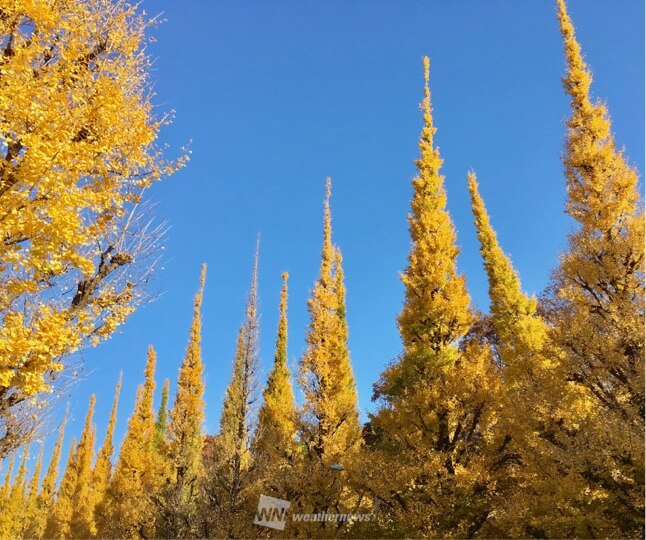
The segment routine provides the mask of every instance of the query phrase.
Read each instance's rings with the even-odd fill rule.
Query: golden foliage
[[[263,394],[263,403],[258,414],[257,426],[252,449],[256,467],[266,471],[289,467],[296,451],[297,414],[288,361],[288,329],[287,312],[288,290],[288,275],[286,271],[282,275],[283,282],[280,298],[279,318],[273,367],[268,377],[268,381]],[[280,481],[285,476],[273,473],[264,479],[263,486],[264,490],[271,489],[272,481]],[[273,486],[279,493],[284,490],[279,487]]]
[[[107,337],[130,315],[141,298],[141,278],[150,268],[133,266],[154,250],[159,230],[145,229],[137,217],[143,192],[155,180],[176,170],[186,159],[166,163],[155,143],[160,128],[168,120],[155,118],[150,98],[145,33],[148,24],[129,2],[29,0],[3,3],[0,24],[0,157],[0,359],[0,423],[12,407],[50,388],[67,355]],[[23,442],[18,439],[2,446],[15,447]]]
[[[86,533],[87,536],[96,536],[98,531],[95,520],[96,508],[103,500],[111,479],[112,473],[112,463],[111,461],[114,450],[113,437],[116,424],[117,414],[117,410],[122,383],[122,372],[120,372],[116,388],[106,433],[102,447],[98,455],[92,471],[92,484],[90,490],[89,498],[87,503],[92,516],[91,528]]]
[[[156,360],[156,354],[153,348],[149,345],[144,383],[139,386],[134,411],[128,423],[128,429],[120,450],[118,462],[104,498],[97,508],[98,535],[103,538],[147,538],[154,534],[155,529],[156,511],[154,499],[160,491],[164,481],[164,465],[154,448],[155,420],[153,406],[153,395],[155,386],[154,375]]]
[[[481,529],[491,514],[491,500],[496,478],[491,449],[495,443],[499,403],[500,377],[489,347],[475,341],[457,345],[465,336],[474,320],[464,279],[456,270],[457,249],[454,228],[447,210],[443,178],[439,171],[442,161],[432,139],[436,131],[432,120],[429,85],[429,59],[424,58],[424,75],[423,126],[419,145],[421,156],[416,162],[419,174],[413,181],[412,211],[409,220],[412,243],[408,268],[401,277],[406,289],[405,304],[398,320],[404,349],[399,360],[385,370],[375,388],[375,397],[381,401],[381,409],[369,420],[369,463],[363,467],[363,481],[359,481],[369,493],[386,503],[378,515],[376,529],[390,535],[439,537],[449,531],[459,537],[471,537]],[[379,472],[390,467],[388,478]]]
[[[164,455],[167,453],[168,449],[167,433],[168,423],[168,399],[170,386],[170,382],[168,378],[166,378],[163,385],[161,399],[155,423],[155,444],[157,451]]]
[[[199,288],[194,300],[193,314],[185,356],[179,372],[177,390],[174,403],[169,415],[167,452],[164,457],[167,461],[168,473],[167,485],[164,490],[164,498],[162,518],[159,524],[161,534],[171,537],[182,534],[186,535],[195,534],[196,498],[203,469],[202,455],[203,439],[202,425],[204,418],[204,388],[203,375],[204,367],[201,354],[201,313],[206,277],[206,264],[202,264]],[[157,426],[155,440],[160,439]]]
[[[76,463],[76,484],[72,498],[72,505],[73,509],[70,521],[70,528],[72,536],[82,538],[90,538],[97,533],[94,515],[94,507],[92,493],[92,486],[93,482],[92,467],[94,456],[95,428],[92,424],[92,419],[96,401],[92,394],[84,427],[77,450]]]
[[[326,180],[326,194],[324,202],[323,241],[319,274],[307,303],[310,319],[306,335],[306,349],[300,360],[298,380],[304,394],[304,404],[300,411],[298,435],[301,451],[296,457],[293,466],[290,491],[293,495],[295,511],[309,513],[320,511],[340,512],[349,511],[354,502],[345,486],[348,473],[355,467],[362,444],[356,388],[348,347],[348,331],[346,315],[345,287],[341,251],[332,243],[332,227],[330,203],[331,191],[331,179]],[[338,525],[323,523],[319,524],[293,523],[293,535],[310,537],[329,536]],[[343,473],[334,472],[330,467],[342,467]]]
[[[465,333],[473,320],[469,305],[470,301],[464,278],[456,271],[456,261],[459,250],[455,242],[455,230],[446,208],[446,194],[440,169],[443,162],[433,140],[437,130],[433,124],[429,83],[430,60],[424,57],[424,98],[421,106],[424,122],[419,142],[420,157],[415,161],[419,173],[412,182],[414,191],[409,218],[409,228],[412,245],[409,255],[407,268],[401,277],[406,291],[404,307],[399,317],[399,326],[404,346],[412,359],[418,351],[437,350],[456,341]],[[426,313],[426,317],[420,317],[420,313]]]
[[[24,449],[18,472],[11,485],[9,484],[14,464],[14,458],[12,457],[3,489],[2,499],[0,502],[0,538],[10,538],[21,537],[28,520],[27,514],[28,510],[28,502],[26,496],[26,464],[29,453],[29,447],[27,444]]]
[[[47,471],[43,480],[36,500],[34,512],[27,533],[28,537],[42,538],[44,534],[47,523],[48,516],[54,503],[55,487],[57,476],[65,429],[66,421],[63,421],[60,426],[57,440],[55,444]]]
[[[313,466],[328,466],[350,459],[360,446],[361,440],[357,406],[357,394],[347,344],[348,334],[341,254],[339,248],[333,245],[330,207],[331,181],[328,177],[326,184],[326,196],[324,204],[324,220],[323,243],[319,275],[308,301],[310,320],[306,338],[307,348],[300,362],[299,381],[304,393],[305,405],[302,413],[301,438],[306,447]]]
[[[75,439],[72,439],[65,469],[56,496],[54,503],[48,516],[44,537],[58,539],[71,537],[70,521],[73,513],[72,501],[77,482],[78,450]]]
[[[257,380],[259,365],[259,311],[258,286],[259,241],[256,246],[251,284],[246,307],[245,318],[239,330],[231,379],[227,387],[220,420],[220,432],[215,438],[212,458],[208,464],[205,484],[209,503],[208,509],[211,515],[207,520],[207,529],[211,535],[233,537],[238,537],[251,526],[250,522],[244,523],[238,517],[246,502],[246,496],[251,488],[252,480],[250,473],[251,457],[251,441],[250,434],[253,411],[252,407],[256,400]]]
[[[568,70],[562,82],[571,99],[571,115],[569,120],[564,159],[567,193],[567,210],[578,226],[569,238],[569,245],[556,272],[548,310],[554,340],[562,350],[567,377],[588,399],[589,406],[595,413],[577,432],[575,467],[585,488],[585,496],[578,496],[574,505],[582,517],[573,529],[574,534],[589,536],[633,536],[644,527],[644,217],[638,186],[638,172],[626,162],[622,152],[616,148],[606,107],[600,102],[593,103],[590,96],[591,75],[584,60],[563,0],[558,0],[558,16],[564,43]]]
[[[150,346],[145,372],[114,472],[111,460],[121,378],[116,390],[105,440],[94,465],[93,396],[78,445],[73,440],[63,478],[54,495],[64,423],[39,493],[42,450],[30,483],[27,479],[28,444],[14,479],[14,451],[0,495],[0,537],[72,538],[325,537],[497,538],[502,537],[640,538],[644,525],[644,226],[637,172],[616,148],[605,105],[590,101],[590,77],[563,0],[556,0],[567,63],[564,85],[572,106],[564,157],[568,212],[577,224],[550,287],[539,300],[522,291],[520,277],[499,242],[473,172],[468,173],[468,188],[491,300],[489,315],[474,314],[464,278],[458,271],[456,233],[449,213],[431,105],[428,58],[424,59],[423,119],[409,221],[411,246],[403,281],[406,296],[398,321],[403,347],[400,357],[384,370],[374,389],[378,407],[362,431],[349,351],[342,255],[332,241],[329,178],[326,185],[321,266],[307,305],[310,317],[298,378],[305,402],[297,408],[288,365],[287,274],[283,275],[274,361],[256,420],[255,413],[259,353],[258,246],[255,255],[252,281],[217,436],[204,436],[204,368],[201,345],[201,315],[206,273],[204,264],[174,402],[167,418],[169,383],[166,379],[157,418],[153,409],[155,353]],[[144,24],[127,3],[75,2],[23,2],[0,14],[1,31],[9,35],[0,64],[0,87],[21,89],[13,109],[0,96],[0,136],[5,136],[6,162],[0,166],[0,197],[7,201],[8,216],[1,220],[0,291],[0,399],[13,393],[34,394],[48,387],[46,372],[59,369],[55,359],[114,329],[133,304],[118,291],[95,279],[122,251],[91,251],[90,244],[116,226],[118,219],[134,201],[132,188],[142,189],[166,167],[152,146],[158,129],[140,92],[147,61],[139,52]],[[252,525],[260,493],[290,500],[292,513],[369,513],[370,522],[289,521],[282,534]],[[12,301],[38,298],[72,275],[78,291],[72,304],[30,303],[19,313]],[[36,34],[51,38],[31,43],[23,21],[38,21]],[[17,277],[10,272],[17,263],[28,270]],[[14,237],[19,223],[28,238]],[[111,106],[130,107],[121,117]],[[40,200],[55,181],[50,200]],[[59,196],[71,198],[65,209]],[[41,80],[58,86],[41,88]]]

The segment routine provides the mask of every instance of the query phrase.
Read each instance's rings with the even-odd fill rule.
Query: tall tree
[[[251,424],[254,412],[253,407],[257,397],[257,375],[259,367],[259,317],[258,284],[259,243],[257,243],[255,253],[251,285],[246,306],[245,319],[239,330],[238,338],[231,379],[227,388],[220,421],[220,431],[215,442],[214,459],[209,465],[206,488],[211,508],[215,509],[214,519],[208,522],[209,534],[218,536],[239,537],[251,524],[241,519],[240,512],[247,501],[246,497],[250,484],[250,466],[251,462],[250,441]]]
[[[170,381],[167,377],[163,384],[160,405],[157,414],[155,425],[155,446],[159,452],[164,453],[167,449],[166,445],[167,443],[166,436],[167,438],[168,410],[168,398],[170,385]]]
[[[421,156],[416,162],[418,173],[414,179],[409,228],[412,244],[407,267],[401,278],[405,286],[405,303],[398,320],[404,349],[399,359],[385,370],[375,388],[375,398],[381,401],[381,408],[372,419],[366,433],[372,452],[366,474],[366,484],[374,495],[385,502],[378,515],[378,525],[389,534],[444,536],[472,536],[480,530],[491,515],[490,498],[492,486],[486,448],[493,437],[499,387],[498,373],[488,348],[475,341],[465,341],[464,337],[475,319],[463,276],[459,275],[456,267],[458,251],[454,227],[446,207],[445,179],[440,173],[442,160],[434,143],[435,128],[432,119],[429,83],[429,58],[424,58],[424,97],[422,108],[424,122],[419,143]]]
[[[547,328],[544,322],[537,314],[537,302],[535,297],[530,297],[522,291],[519,277],[510,260],[499,245],[496,233],[492,226],[483,200],[479,192],[475,172],[468,172],[468,185],[480,248],[489,284],[489,295],[491,302],[491,312],[499,343],[498,351],[501,359],[505,366],[509,385],[521,384],[520,378],[532,379],[535,375],[530,364],[538,361],[537,354],[541,352],[547,340]]]
[[[78,445],[73,441],[74,448],[71,448],[65,472],[59,488],[53,508],[49,516],[46,533],[46,537],[63,538],[74,536],[88,538],[96,533],[93,508],[91,504],[92,465],[94,450],[95,431],[92,422],[96,400],[93,394],[90,400],[82,433]]]
[[[94,509],[92,493],[92,464],[94,456],[95,429],[92,422],[96,400],[93,394],[90,401],[83,431],[79,442],[76,461],[77,465],[76,485],[72,499],[73,511],[70,524],[71,535],[80,538],[89,538],[97,534],[94,516]]]
[[[15,453],[13,453],[9,461],[2,488],[1,493],[3,500],[9,495],[11,487],[11,481],[14,467],[15,463]]]
[[[303,389],[305,398],[301,436],[313,461],[325,467],[336,464],[357,453],[361,440],[361,431],[359,425],[356,388],[347,343],[348,333],[346,317],[345,296],[340,250],[332,244],[332,229],[330,203],[331,191],[331,179],[326,180],[326,195],[324,203],[323,243],[319,275],[308,301],[310,320],[306,338],[307,349],[301,359],[299,381]]]
[[[0,21],[0,64],[3,74],[0,84],[0,138],[3,142],[0,171],[0,292],[0,445],[0,458],[31,436],[36,424],[31,414],[43,401],[41,392],[49,390],[70,354],[107,337],[129,316],[143,296],[143,286],[154,265],[147,257],[156,253],[161,228],[147,225],[149,218],[142,218],[141,195],[153,181],[175,170],[182,163],[167,163],[155,142],[164,120],[156,119],[150,99],[149,59],[145,51],[147,22],[137,11],[137,6],[124,1],[110,2],[84,0],[76,2],[56,2],[45,5],[19,1],[3,5]]]
[[[42,538],[44,534],[47,523],[48,517],[51,511],[54,501],[56,482],[66,423],[66,418],[61,424],[59,428],[58,437],[53,450],[49,465],[36,500],[36,507],[31,525],[27,532],[28,537]]]
[[[288,295],[288,272],[283,272],[282,276],[283,282],[280,295],[279,316],[273,365],[263,392],[263,400],[258,415],[258,420],[251,447],[252,459],[252,488],[249,493],[250,507],[257,503],[259,495],[268,495],[291,501],[297,499],[299,493],[295,475],[300,457],[300,448],[297,440],[298,418],[288,361],[288,321],[287,317]],[[282,535],[295,534],[288,522]]]
[[[560,523],[575,520],[572,514],[563,510],[568,504],[557,504],[557,500],[572,500],[572,493],[586,489],[572,474],[573,465],[571,457],[573,449],[566,431],[572,431],[585,417],[586,396],[572,389],[567,383],[561,364],[561,352],[549,338],[548,326],[537,312],[537,300],[522,291],[520,279],[509,258],[500,246],[479,190],[475,173],[469,172],[468,179],[472,210],[489,285],[490,308],[495,337],[492,341],[504,372],[504,386],[501,395],[499,450],[495,466],[504,472],[504,478],[499,479],[496,491],[496,515],[483,532],[490,536],[511,535],[520,537],[542,535],[569,536],[567,529],[561,528]]]
[[[156,498],[159,494],[163,480],[163,464],[154,449],[155,419],[153,405],[153,398],[155,385],[154,376],[156,360],[156,353],[151,345],[148,349],[144,383],[138,387],[135,405],[121,449],[115,470],[103,500],[97,508],[99,537],[114,538],[148,538],[155,534]]]
[[[323,242],[319,274],[308,301],[310,320],[306,336],[306,349],[300,360],[298,381],[303,391],[305,401],[299,417],[299,437],[303,452],[295,465],[294,496],[293,504],[297,512],[342,512],[350,510],[350,501],[344,488],[349,472],[353,470],[362,442],[355,382],[348,347],[348,334],[341,252],[332,242],[331,193],[331,180],[327,178],[323,222]],[[298,525],[297,536],[330,535],[330,530],[344,525],[324,522],[316,525]]]
[[[19,468],[16,477],[13,482],[10,495],[11,499],[16,501],[20,501],[20,505],[21,507],[26,495],[27,462],[29,458],[29,445],[26,445],[23,452]]]
[[[22,517],[21,537],[33,537],[34,526],[39,512],[38,499],[41,472],[44,453],[44,444],[41,444],[37,459],[30,482],[26,498],[24,513]]]
[[[570,235],[568,247],[555,274],[551,307],[555,340],[564,351],[569,381],[590,393],[597,419],[596,423],[583,425],[578,434],[580,449],[584,455],[582,475],[590,484],[587,489],[594,494],[593,500],[582,503],[597,519],[587,521],[586,528],[576,533],[588,536],[633,536],[643,530],[644,454],[644,216],[638,188],[638,172],[627,163],[622,151],[616,147],[607,110],[604,104],[590,98],[591,75],[584,60],[564,0],[558,0],[558,17],[564,42],[567,71],[562,83],[570,97],[571,115],[568,121],[564,160],[567,191],[567,212],[576,221],[577,227]]]
[[[3,484],[0,490],[0,533],[3,537],[7,537],[11,532],[14,517],[10,505],[11,483],[15,461],[15,453],[14,451],[6,464],[7,459],[6,457],[3,463],[7,465],[7,470]]]
[[[560,338],[574,362],[578,380],[589,387],[607,411],[625,420],[632,436],[643,434],[644,398],[643,362],[644,358],[643,264],[644,258],[643,210],[638,191],[638,172],[626,163],[623,153],[616,148],[606,107],[602,102],[592,103],[589,93],[592,78],[585,63],[563,0],[558,0],[558,11],[568,67],[563,85],[571,98],[572,115],[569,121],[564,161],[567,186],[567,211],[578,223],[578,229],[570,235],[568,248],[557,272],[557,294],[568,306],[559,313],[565,318]]]
[[[408,220],[412,246],[408,258],[408,266],[401,278],[405,288],[404,307],[398,318],[400,332],[405,351],[400,363],[401,378],[393,392],[405,389],[430,362],[437,353],[455,350],[452,345],[464,335],[474,319],[464,277],[457,272],[456,264],[459,250],[456,244],[456,233],[450,216],[446,208],[447,195],[444,186],[444,177],[440,172],[443,161],[433,141],[437,130],[433,123],[429,83],[430,60],[425,56],[424,63],[425,86],[422,107],[424,124],[419,142],[420,158],[416,160],[418,174],[413,181],[413,196]]]
[[[29,501],[30,506],[34,505],[37,498],[40,484],[40,478],[44,453],[44,444],[41,444],[37,459],[32,475],[29,485],[29,489],[28,493]]]
[[[168,537],[200,535],[197,513],[200,482],[203,472],[202,451],[204,443],[202,427],[204,419],[204,388],[203,373],[204,369],[201,350],[201,308],[203,300],[207,266],[202,264],[198,291],[195,296],[193,306],[193,314],[185,356],[179,372],[177,390],[173,406],[169,414],[168,437],[168,465],[170,469],[168,483],[164,491],[163,505],[159,525],[161,534]]]
[[[68,538],[71,532],[70,523],[73,512],[73,498],[76,487],[77,479],[77,455],[78,451],[76,440],[72,439],[65,470],[56,494],[55,500],[47,518],[47,522],[44,537],[57,539]]]
[[[97,507],[103,499],[112,475],[112,457],[114,450],[113,438],[117,417],[117,411],[122,382],[123,373],[120,372],[118,381],[116,387],[107,429],[102,448],[99,452],[92,473],[91,499],[89,503],[91,506],[93,516]],[[90,532],[94,536],[97,532],[96,523]]]
[[[26,466],[29,455],[29,445],[25,445],[22,455],[21,461],[16,475],[11,484],[9,482],[13,467],[13,459],[10,465],[4,491],[4,499],[0,508],[0,537],[5,538],[17,538],[22,536],[26,524],[27,516],[26,478],[27,468]]]
[[[288,326],[287,313],[288,291],[288,275],[286,271],[282,275],[283,283],[280,296],[279,318],[273,367],[269,375],[267,384],[263,393],[263,403],[259,411],[257,426],[252,447],[254,466],[264,494],[274,493],[278,497],[286,498],[291,467],[297,450],[296,436],[297,432],[297,415],[288,360]]]

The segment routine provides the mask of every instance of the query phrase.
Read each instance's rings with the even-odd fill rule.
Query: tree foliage
[[[282,278],[283,282],[280,297],[279,317],[273,367],[269,374],[266,386],[263,393],[263,402],[258,414],[257,425],[252,446],[253,458],[263,490],[275,493],[283,493],[290,488],[285,483],[286,477],[275,474],[275,470],[284,470],[287,477],[298,452],[296,439],[298,418],[288,362],[288,325],[287,314],[288,292],[288,273],[283,271]],[[278,485],[271,484],[278,481]]]
[[[252,484],[250,471],[251,463],[251,430],[254,411],[253,407],[257,398],[257,381],[259,366],[259,311],[258,286],[259,241],[256,246],[251,285],[247,301],[244,320],[239,329],[231,378],[226,390],[220,421],[220,431],[213,441],[213,448],[208,462],[205,482],[209,515],[206,519],[206,532],[211,536],[237,537],[250,527],[251,523],[244,523],[238,517],[247,503],[247,496]]]
[[[145,371],[120,449],[112,464],[121,378],[118,382],[105,437],[95,457],[94,396],[90,402],[78,444],[73,439],[60,483],[57,478],[65,424],[61,425],[46,474],[41,482],[42,448],[31,479],[27,467],[30,445],[14,449],[25,433],[6,411],[48,387],[63,357],[89,339],[104,337],[123,321],[132,304],[108,274],[93,282],[103,265],[124,254],[122,244],[90,243],[115,228],[137,198],[129,198],[167,168],[152,146],[158,129],[140,92],[147,60],[138,52],[144,26],[129,4],[102,2],[21,3],[0,11],[6,37],[0,44],[0,84],[23,89],[12,110],[0,97],[6,156],[0,167],[0,198],[7,201],[7,219],[0,218],[0,278],[5,286],[0,294],[0,384],[0,412],[12,443],[0,442],[7,469],[0,493],[0,537],[23,538],[384,538],[641,538],[644,532],[644,224],[638,175],[614,142],[606,106],[590,98],[591,78],[563,0],[556,0],[567,65],[564,86],[572,104],[563,156],[567,194],[566,209],[575,224],[549,286],[538,299],[523,291],[520,276],[499,241],[473,170],[466,177],[491,303],[487,315],[474,311],[464,277],[458,270],[458,238],[450,215],[431,103],[429,58],[425,58],[421,135],[409,217],[410,249],[402,279],[405,299],[397,321],[403,349],[374,385],[375,410],[361,427],[349,344],[342,253],[332,240],[331,181],[326,182],[320,269],[308,300],[309,323],[295,379],[303,395],[295,396],[288,359],[287,272],[283,273],[273,362],[257,409],[260,380],[258,250],[217,434],[205,434],[204,369],[201,340],[206,265],[202,267],[186,348],[171,409],[167,379],[155,414],[155,351],[150,345]],[[285,530],[278,531],[253,524],[261,494],[290,501]],[[37,303],[70,278],[78,301]],[[95,111],[90,100],[64,105],[79,83],[107,110]],[[108,102],[132,107],[108,126]],[[21,108],[38,95],[33,108],[49,120],[47,125]],[[12,277],[14,261],[2,266],[10,255],[28,270]],[[132,133],[116,133],[126,120],[133,123]],[[27,306],[18,316],[11,295]],[[40,80],[59,81],[59,86],[43,89]],[[93,193],[78,207],[85,186]],[[61,196],[71,197],[69,207],[62,208]],[[61,184],[47,199],[51,182]],[[17,69],[28,58],[31,70]],[[27,238],[15,237],[19,225]],[[340,514],[354,518],[325,519]]]
[[[385,530],[392,534],[436,537],[449,528],[461,536],[474,536],[492,513],[489,503],[494,483],[489,454],[494,443],[500,380],[490,349],[474,341],[458,347],[475,319],[464,279],[456,270],[458,251],[453,224],[446,208],[446,194],[440,169],[442,161],[433,139],[436,132],[432,118],[429,84],[429,59],[424,57],[423,127],[419,143],[420,157],[416,162],[418,173],[414,180],[409,229],[412,242],[408,267],[401,277],[406,289],[404,306],[399,317],[399,326],[404,348],[400,358],[384,372],[375,387],[375,397],[383,406],[370,420],[370,429],[375,433],[372,445],[376,458],[373,470],[369,470],[367,488],[385,504],[379,518]],[[392,476],[385,483],[379,470],[395,461],[399,462]]]
[[[70,1],[31,1],[3,2],[0,8],[0,188],[0,366],[0,458],[27,439],[35,426],[30,414],[42,392],[50,391],[68,356],[83,347],[93,345],[110,336],[144,298],[143,286],[152,268],[161,230],[141,214],[143,192],[157,179],[172,172],[185,161],[167,163],[155,143],[160,127],[169,120],[155,118],[150,100],[149,59],[145,52],[147,22],[129,2],[96,0]]]
[[[202,452],[203,444],[204,397],[203,366],[201,348],[201,308],[203,300],[207,266],[203,264],[201,270],[198,290],[193,303],[193,314],[185,356],[179,371],[177,389],[173,406],[169,414],[169,423],[167,428],[166,451],[159,454],[166,461],[169,469],[166,485],[163,491],[162,516],[159,523],[160,531],[166,536],[195,533],[196,521],[196,511],[195,502],[203,470]],[[155,442],[160,440],[160,422],[164,414],[162,409],[155,426]]]
[[[157,355],[151,345],[148,350],[144,383],[138,387],[134,411],[128,423],[128,427],[114,472],[103,499],[97,508],[100,536],[106,538],[147,538],[154,534],[156,517],[156,499],[163,485],[165,468],[163,461],[154,450],[155,421],[153,405],[153,396],[155,385],[154,374]]]

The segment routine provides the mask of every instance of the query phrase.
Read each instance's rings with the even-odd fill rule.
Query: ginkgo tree
[[[155,142],[168,117],[157,118],[153,112],[148,74],[149,58],[143,51],[150,22],[137,12],[136,6],[124,1],[110,2],[95,0],[48,2],[27,0],[18,2],[2,2],[0,12],[0,446],[0,457],[25,440],[33,428],[25,409],[33,405],[34,396],[51,389],[56,374],[64,368],[67,355],[107,337],[129,316],[143,297],[142,286],[153,267],[162,227],[154,224],[141,213],[143,193],[152,182],[182,166],[186,157],[169,163]]]
[[[29,476],[29,441],[2,459],[4,481],[0,487],[0,538],[49,538],[639,538],[644,532],[644,217],[638,173],[615,143],[606,106],[592,100],[591,77],[563,0],[555,0],[566,57],[565,89],[571,104],[564,154],[566,205],[574,226],[548,289],[538,298],[524,291],[521,276],[500,241],[474,171],[466,174],[473,218],[488,284],[489,314],[477,313],[458,263],[459,237],[447,204],[454,176],[444,177],[431,100],[430,59],[425,56],[421,130],[409,217],[410,249],[402,279],[405,299],[397,321],[403,349],[374,385],[376,408],[362,427],[349,343],[345,280],[340,249],[332,242],[331,184],[328,179],[323,209],[323,242],[319,272],[308,301],[309,322],[297,371],[289,369],[287,273],[283,274],[274,362],[258,405],[261,368],[258,253],[217,434],[208,434],[205,379],[219,355],[202,348],[202,312],[206,274],[204,264],[193,306],[188,342],[172,397],[167,379],[157,402],[154,348],[149,348],[145,372],[117,454],[119,378],[104,438],[98,441],[91,397],[79,438],[72,441],[59,479],[64,421],[42,480],[43,447]],[[153,145],[157,129],[142,91],[147,61],[127,56],[138,49],[146,25],[128,4],[115,0],[59,0],[55,3],[25,1],[0,10],[5,39],[0,41],[0,85],[39,89],[21,124],[19,112],[27,100],[21,93],[15,99],[16,111],[0,95],[0,127],[5,138],[5,163],[0,162],[0,213],[0,239],[0,405],[3,451],[20,441],[19,414],[27,398],[44,392],[69,352],[108,335],[136,303],[135,282],[116,279],[151,241],[128,239],[140,190],[172,167],[164,163]],[[284,530],[260,528],[255,519],[260,494],[291,502]],[[132,133],[110,133],[108,114],[118,129],[133,121]],[[38,88],[38,78],[60,84],[49,89]],[[51,129],[32,111],[51,116]],[[30,69],[19,72],[20,60],[32,62]],[[493,181],[483,175],[483,194]],[[64,207],[60,197],[70,197],[71,208]],[[90,94],[102,105],[95,112]],[[109,113],[111,106],[133,108]],[[58,295],[64,282],[71,293]],[[35,158],[50,159],[51,169]]]

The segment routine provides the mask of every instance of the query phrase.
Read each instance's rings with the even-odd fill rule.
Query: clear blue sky
[[[293,369],[304,347],[304,331],[308,322],[306,299],[317,275],[321,242],[322,202],[325,176],[333,177],[333,238],[344,251],[351,352],[363,415],[371,408],[371,386],[385,365],[401,351],[395,322],[404,294],[397,274],[405,267],[409,244],[406,219],[421,121],[422,56],[431,56],[431,98],[451,210],[462,250],[458,266],[466,275],[475,306],[487,310],[486,283],[469,208],[465,174],[473,166],[503,247],[511,254],[527,291],[539,293],[546,284],[571,226],[564,214],[564,183],[560,158],[569,104],[560,84],[565,62],[553,2],[471,1],[452,2],[320,1],[247,2],[147,0],[142,5],[152,14],[163,11],[166,22],[154,32],[158,42],[149,49],[156,59],[153,76],[160,111],[176,110],[175,123],[163,132],[163,140],[176,149],[192,140],[192,160],[186,168],[153,188],[159,218],[170,222],[163,269],[154,279],[163,296],[134,315],[109,342],[82,354],[81,380],[69,391],[72,419],[66,437],[65,453],[72,435],[79,435],[90,393],[97,393],[96,423],[101,444],[119,369],[125,372],[116,441],[121,441],[143,371],[147,344],[152,343],[158,351],[158,390],[165,376],[174,384],[187,341],[192,302],[201,262],[209,263],[203,314],[203,357],[206,367],[207,432],[216,432],[249,282],[256,234],[262,235],[260,270],[262,364],[265,376],[272,362],[281,271],[290,271],[289,356]],[[608,103],[617,140],[641,172],[644,168],[644,6],[642,0],[571,0],[569,6],[583,50],[594,72],[593,92]]]

